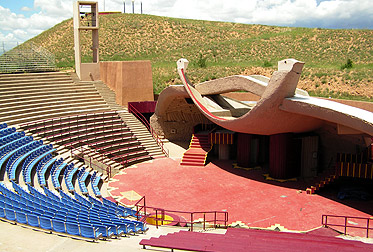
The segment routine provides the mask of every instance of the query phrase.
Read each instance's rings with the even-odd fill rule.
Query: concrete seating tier
[[[101,162],[104,157],[116,163],[119,167],[124,165],[126,166],[151,159],[151,157],[145,149],[126,125],[118,114],[114,110],[101,113],[95,113],[58,118],[29,123],[21,128],[32,134],[46,139],[57,144],[65,146],[70,149],[79,150],[80,147],[84,147],[84,151],[79,155],[89,155],[90,158],[99,159]]]
[[[108,110],[109,108],[105,101],[98,93],[93,84],[89,83],[74,83],[70,75],[65,73],[34,73],[30,74],[4,74],[0,75],[0,101],[2,105],[0,109],[0,121],[8,123],[10,125],[15,125],[32,121],[68,115],[73,115],[79,113],[88,113]]]

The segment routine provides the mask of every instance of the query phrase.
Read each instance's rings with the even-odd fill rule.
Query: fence
[[[55,62],[55,56],[46,49],[31,42],[30,43],[18,45],[14,48],[9,50],[10,51],[5,51],[5,43],[2,44],[0,59],[0,73],[7,73],[28,72],[55,71],[56,67]]]
[[[192,212],[188,211],[182,211],[168,210],[156,207],[146,206],[145,199],[144,195],[139,201],[135,203],[136,210],[136,214],[138,219],[143,218],[149,218],[153,220],[157,228],[166,222],[171,222],[165,218],[168,215],[174,215],[183,217],[177,222],[181,224],[190,226],[190,231],[194,232],[193,231],[196,226],[200,226],[205,231],[207,227],[211,227],[215,228],[219,226],[224,226],[222,227],[227,228],[228,222],[228,212],[224,211],[196,211]],[[151,217],[148,213],[149,209],[153,212]]]
[[[347,233],[347,228],[354,229],[364,230],[366,234],[366,238],[369,238],[369,231],[373,229],[372,225],[373,221],[373,217],[368,218],[362,217],[341,216],[335,215],[322,215],[322,225],[326,227],[331,227],[342,228],[345,236]]]

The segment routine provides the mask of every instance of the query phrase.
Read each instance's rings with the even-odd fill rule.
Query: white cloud
[[[32,9],[26,6],[24,6],[20,9],[23,11],[27,11],[26,12],[32,11]]]
[[[184,18],[223,21],[228,21],[252,24],[258,24],[331,28],[364,28],[373,29],[373,0],[328,0],[324,1],[316,0],[252,0],[248,1],[234,0],[135,0],[135,12],[140,14],[140,2],[143,2],[143,13],[148,14]],[[10,10],[0,6],[0,41],[24,41],[68,18],[72,17],[73,0],[34,0],[33,14],[29,17],[14,13]],[[99,11],[123,11],[123,1],[126,1],[126,13],[132,12],[131,0],[99,0]],[[23,7],[24,12],[28,7]]]
[[[72,0],[34,0],[34,10],[27,7],[22,7],[22,11],[27,11],[38,10],[28,18],[23,15],[14,13],[9,9],[0,6],[0,41],[14,46],[18,42],[23,42],[37,35],[43,31],[66,19],[72,17]]]

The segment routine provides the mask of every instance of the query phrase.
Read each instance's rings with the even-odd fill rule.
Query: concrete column
[[[219,147],[219,159],[222,160],[229,160],[229,151],[230,149],[228,144],[220,144]]]

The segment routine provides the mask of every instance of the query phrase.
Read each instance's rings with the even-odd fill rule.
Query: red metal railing
[[[146,206],[145,201],[145,195],[140,200],[135,203],[137,213],[136,214],[138,219],[143,218],[152,218],[155,222],[156,227],[163,225],[164,221],[170,221],[165,219],[165,215],[172,214],[184,217],[178,221],[179,223],[189,225],[192,232],[194,226],[200,224],[203,230],[206,230],[206,226],[209,224],[215,228],[222,225],[227,229],[228,221],[228,211],[196,211],[192,212],[188,211],[184,211],[168,210],[156,207]],[[155,217],[149,217],[149,214],[146,212],[150,209],[154,213]]]
[[[83,146],[76,148],[72,146],[70,146],[70,154],[72,157],[76,157],[84,160],[86,164],[88,163],[90,167],[92,167],[96,170],[101,170],[101,172],[106,172],[106,174],[110,179],[112,174],[112,169],[111,165],[106,163],[104,160],[105,156],[101,154],[102,157],[100,162],[96,157],[92,157],[92,154],[87,152],[92,150],[90,150],[83,148]],[[97,155],[100,155],[98,152]]]
[[[348,216],[328,215],[322,215],[322,225],[326,227],[339,227],[343,228],[343,232],[346,236],[347,232],[347,228],[355,229],[366,230],[366,238],[369,238],[369,231],[373,229],[373,217],[356,217]],[[364,226],[360,225],[356,222],[358,221],[362,221],[364,222]],[[336,222],[331,223],[331,220]],[[352,223],[354,224],[349,224]]]
[[[164,146],[164,144],[161,139],[156,133],[152,126],[151,126],[147,120],[132,104],[128,104],[128,111],[136,116],[136,118],[140,120],[145,126],[151,134],[153,138],[156,142],[161,148],[163,153],[168,157],[169,157],[169,153],[168,149]]]
[[[51,126],[53,127],[54,124],[52,123],[60,121],[59,122],[61,123],[62,120],[69,119],[74,119],[79,120],[79,118],[90,115],[98,115],[103,114],[101,115],[109,114],[113,114],[112,117],[114,116],[118,116],[118,115],[117,111],[105,111],[103,112],[91,113],[87,113],[72,115],[54,118],[45,119],[41,120],[34,121],[21,124],[20,123],[20,127],[28,127],[31,125],[35,125],[43,123],[43,125],[34,127],[33,129],[36,129],[48,126],[49,125],[45,125],[45,123],[50,122],[52,122]]]
[[[86,161],[90,166],[94,166],[111,177],[112,172],[111,169],[111,165],[105,162],[105,158],[114,162],[119,158],[122,161],[118,162],[123,165],[128,165],[128,159],[127,155],[122,155],[115,159],[100,153],[95,145],[86,141],[87,139],[77,140],[73,141],[74,138],[83,138],[91,134],[87,129],[97,129],[98,127],[102,127],[94,133],[107,132],[113,131],[110,133],[106,133],[104,137],[112,136],[122,132],[124,129],[133,135],[133,132],[125,125],[123,121],[120,124],[119,128],[104,128],[103,125],[114,124],[114,120],[120,118],[116,111],[105,111],[107,112],[81,114],[56,118],[41,120],[23,124],[21,126],[29,127],[31,125],[39,125],[31,128],[34,129],[43,129],[42,132],[36,133],[34,134],[41,135],[47,139],[53,141],[54,138],[68,134],[70,135],[62,140],[69,140],[69,142],[62,145],[69,146],[71,156],[77,157]],[[75,135],[69,134],[73,130],[78,129],[77,125],[72,126],[70,123],[76,121],[77,123],[80,121],[87,124],[80,125],[78,132],[83,132],[83,134]],[[65,122],[67,125],[61,128],[57,129],[55,134],[49,135],[45,135],[49,131],[53,132],[54,126],[63,125]],[[95,134],[88,140],[93,141],[102,137]],[[92,118],[88,119],[88,116],[95,116],[98,115],[102,115],[102,118]],[[72,145],[80,145],[80,147],[75,147]],[[62,139],[58,139],[54,141],[58,142]],[[108,148],[109,148],[115,145],[109,145]],[[104,116],[108,113],[108,118]],[[122,135],[122,139],[125,139],[124,135]],[[90,120],[90,124],[86,123]],[[88,147],[83,147],[84,144]],[[115,125],[119,125],[116,122]],[[92,153],[93,151],[97,152]]]

